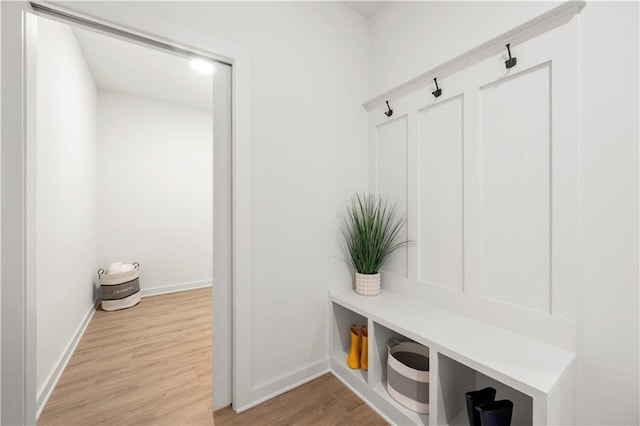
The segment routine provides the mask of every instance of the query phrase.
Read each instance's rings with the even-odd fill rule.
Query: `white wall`
[[[36,202],[37,206],[36,228],[37,296],[37,388],[39,399],[84,318],[93,306],[93,281],[96,277],[96,88],[71,28],[42,18],[38,23],[38,70]]]
[[[335,3],[151,3],[138,5],[146,10],[212,35],[250,48],[252,56],[251,112],[252,116],[252,327],[251,382],[258,396],[281,390],[286,385],[327,368],[327,288],[348,280],[337,243],[338,215],[352,191],[364,185],[366,174],[366,117],[359,104],[367,94],[367,21]]]
[[[212,272],[212,243],[213,125],[211,111],[185,107],[176,104],[100,90],[98,94],[98,158],[97,162],[98,214],[98,265],[105,267],[116,261],[140,263],[140,284],[143,292],[166,291],[193,286],[211,285]]]
[[[579,17],[579,80],[580,211],[575,220],[580,222],[581,254],[577,315],[578,340],[577,345],[578,368],[575,403],[576,424],[638,424],[638,412],[638,219],[638,3],[594,3],[588,4]],[[371,98],[553,7],[554,3],[494,3],[392,2],[385,6],[371,21]],[[623,56],[625,65],[618,65]]]
[[[638,84],[639,23],[637,2],[619,3],[592,2],[580,14],[581,58],[580,76],[581,94],[581,203],[583,278],[580,295],[578,325],[578,371],[577,424],[638,424],[639,371],[638,342],[639,319],[638,312],[638,194],[639,89]],[[603,79],[607,79],[606,90],[594,90],[602,85]],[[621,57],[626,58],[624,67],[617,64]]]
[[[337,229],[340,215],[353,191],[366,188],[367,143],[366,115],[360,104],[367,97],[368,53],[368,24],[363,17],[339,4],[331,2],[261,2],[255,3],[215,2],[189,3],[155,2],[128,4],[118,3],[84,3],[68,2],[65,7],[117,23],[128,22],[129,7],[152,14],[164,24],[151,27],[158,35],[169,29],[186,34],[201,34],[251,49],[251,256],[251,298],[238,303],[250,303],[251,332],[241,337],[251,349],[249,354],[239,354],[244,364],[237,366],[240,379],[249,383],[249,390],[242,394],[236,408],[241,409],[328,369],[327,289],[336,285],[348,285],[351,279],[340,252]],[[151,20],[140,20],[129,25],[147,25]]]

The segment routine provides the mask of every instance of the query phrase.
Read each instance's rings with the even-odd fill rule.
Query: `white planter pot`
[[[375,274],[361,274],[356,271],[355,278],[355,288],[357,293],[362,295],[369,296],[374,296],[380,294],[381,284],[381,275],[379,272]]]

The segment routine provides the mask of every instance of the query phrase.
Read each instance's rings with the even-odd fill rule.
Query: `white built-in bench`
[[[388,291],[374,297],[360,296],[349,288],[330,291],[332,318],[332,348],[331,365],[333,373],[389,421],[398,424],[462,425],[467,424],[464,392],[491,385],[499,391],[497,397],[511,399],[514,403],[513,424],[566,424],[572,421],[572,373],[575,353],[504,330],[457,314],[429,304],[410,299]],[[418,415],[396,403],[386,392],[386,342],[391,337],[413,340],[428,347],[430,351],[430,415]],[[353,323],[369,326],[369,372],[349,369],[346,362],[350,344],[350,327]]]

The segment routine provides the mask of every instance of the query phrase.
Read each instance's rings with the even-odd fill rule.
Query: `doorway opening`
[[[146,72],[147,78],[137,78],[128,70],[130,90],[109,86],[109,76],[96,86],[98,111],[96,146],[96,240],[98,245],[95,269],[115,260],[140,261],[142,294],[149,295],[205,286],[212,281],[214,290],[213,305],[213,372],[213,409],[232,403],[232,181],[231,65],[215,61],[216,71],[207,88],[193,93],[209,92],[210,106],[196,95],[187,96],[188,88],[153,85],[151,79],[159,73]],[[49,204],[64,208],[52,213],[41,193],[52,195],[51,191],[37,192],[47,186],[56,187],[56,182],[39,178],[39,167],[62,147],[52,146],[53,151],[43,154],[38,138],[28,145],[27,168],[27,245],[27,279],[36,282],[38,304],[37,409],[40,413],[81,333],[83,318],[75,328],[81,332],[64,341],[62,354],[41,369],[40,337],[47,334],[40,326],[46,317],[39,309],[54,298],[56,288],[42,300],[38,282],[43,278],[51,278],[42,260],[43,241],[52,242],[43,237],[41,230],[60,228],[46,218],[46,214],[70,218],[74,210],[51,199]],[[184,61],[201,55],[133,35],[82,19],[77,19],[38,7],[37,26],[50,17],[55,25],[70,25],[86,60],[93,52],[99,57],[109,51],[109,43],[129,43],[131,48],[146,50],[151,55],[142,61],[164,72],[172,65],[154,62],[153,55],[162,52]],[[181,105],[183,126],[169,121],[181,96],[193,105]],[[203,267],[208,256],[209,279],[184,278],[184,274]],[[206,115],[214,123],[208,126],[208,144],[186,142],[203,139],[197,129],[207,128]],[[144,261],[135,254],[157,251],[162,246],[173,249]],[[98,59],[91,70],[95,80],[97,70],[110,68]],[[127,65],[127,58],[114,54],[107,60]],[[170,224],[177,216],[180,224],[192,229],[185,233],[181,227]],[[79,150],[67,146],[68,153],[78,161]],[[197,110],[201,105],[206,114],[186,114],[186,109]],[[68,229],[81,228],[79,221],[70,220]],[[62,266],[55,258],[48,258],[49,266]],[[51,315],[56,304],[49,303],[46,312]],[[68,172],[72,163],[68,162],[60,169]],[[209,208],[204,199],[203,190],[209,194]],[[77,120],[77,125],[87,125],[86,120]],[[123,133],[124,127],[133,128],[133,132]],[[140,53],[135,53],[130,59],[139,60]],[[55,247],[48,247],[49,253],[56,253]],[[145,268],[149,286],[145,289]],[[180,163],[176,161],[181,154],[186,154]],[[185,266],[179,273],[175,265]],[[53,322],[46,320],[47,327],[54,326]],[[42,94],[36,89],[36,98]],[[38,119],[44,114],[38,110]]]

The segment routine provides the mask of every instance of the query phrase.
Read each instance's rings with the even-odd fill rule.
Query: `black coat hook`
[[[436,90],[432,92],[432,95],[437,98],[437,97],[441,96],[442,92],[442,89],[438,87],[437,78],[435,78],[433,79],[436,86]]]
[[[389,105],[389,101],[386,101],[386,106],[387,104],[388,111],[384,112],[384,113],[387,117],[391,117],[393,114],[393,110],[391,109]]]
[[[508,51],[509,59],[506,60],[505,63],[506,68],[509,69],[513,67],[517,64],[517,58],[511,56],[510,48],[510,44],[509,42],[506,46]]]

